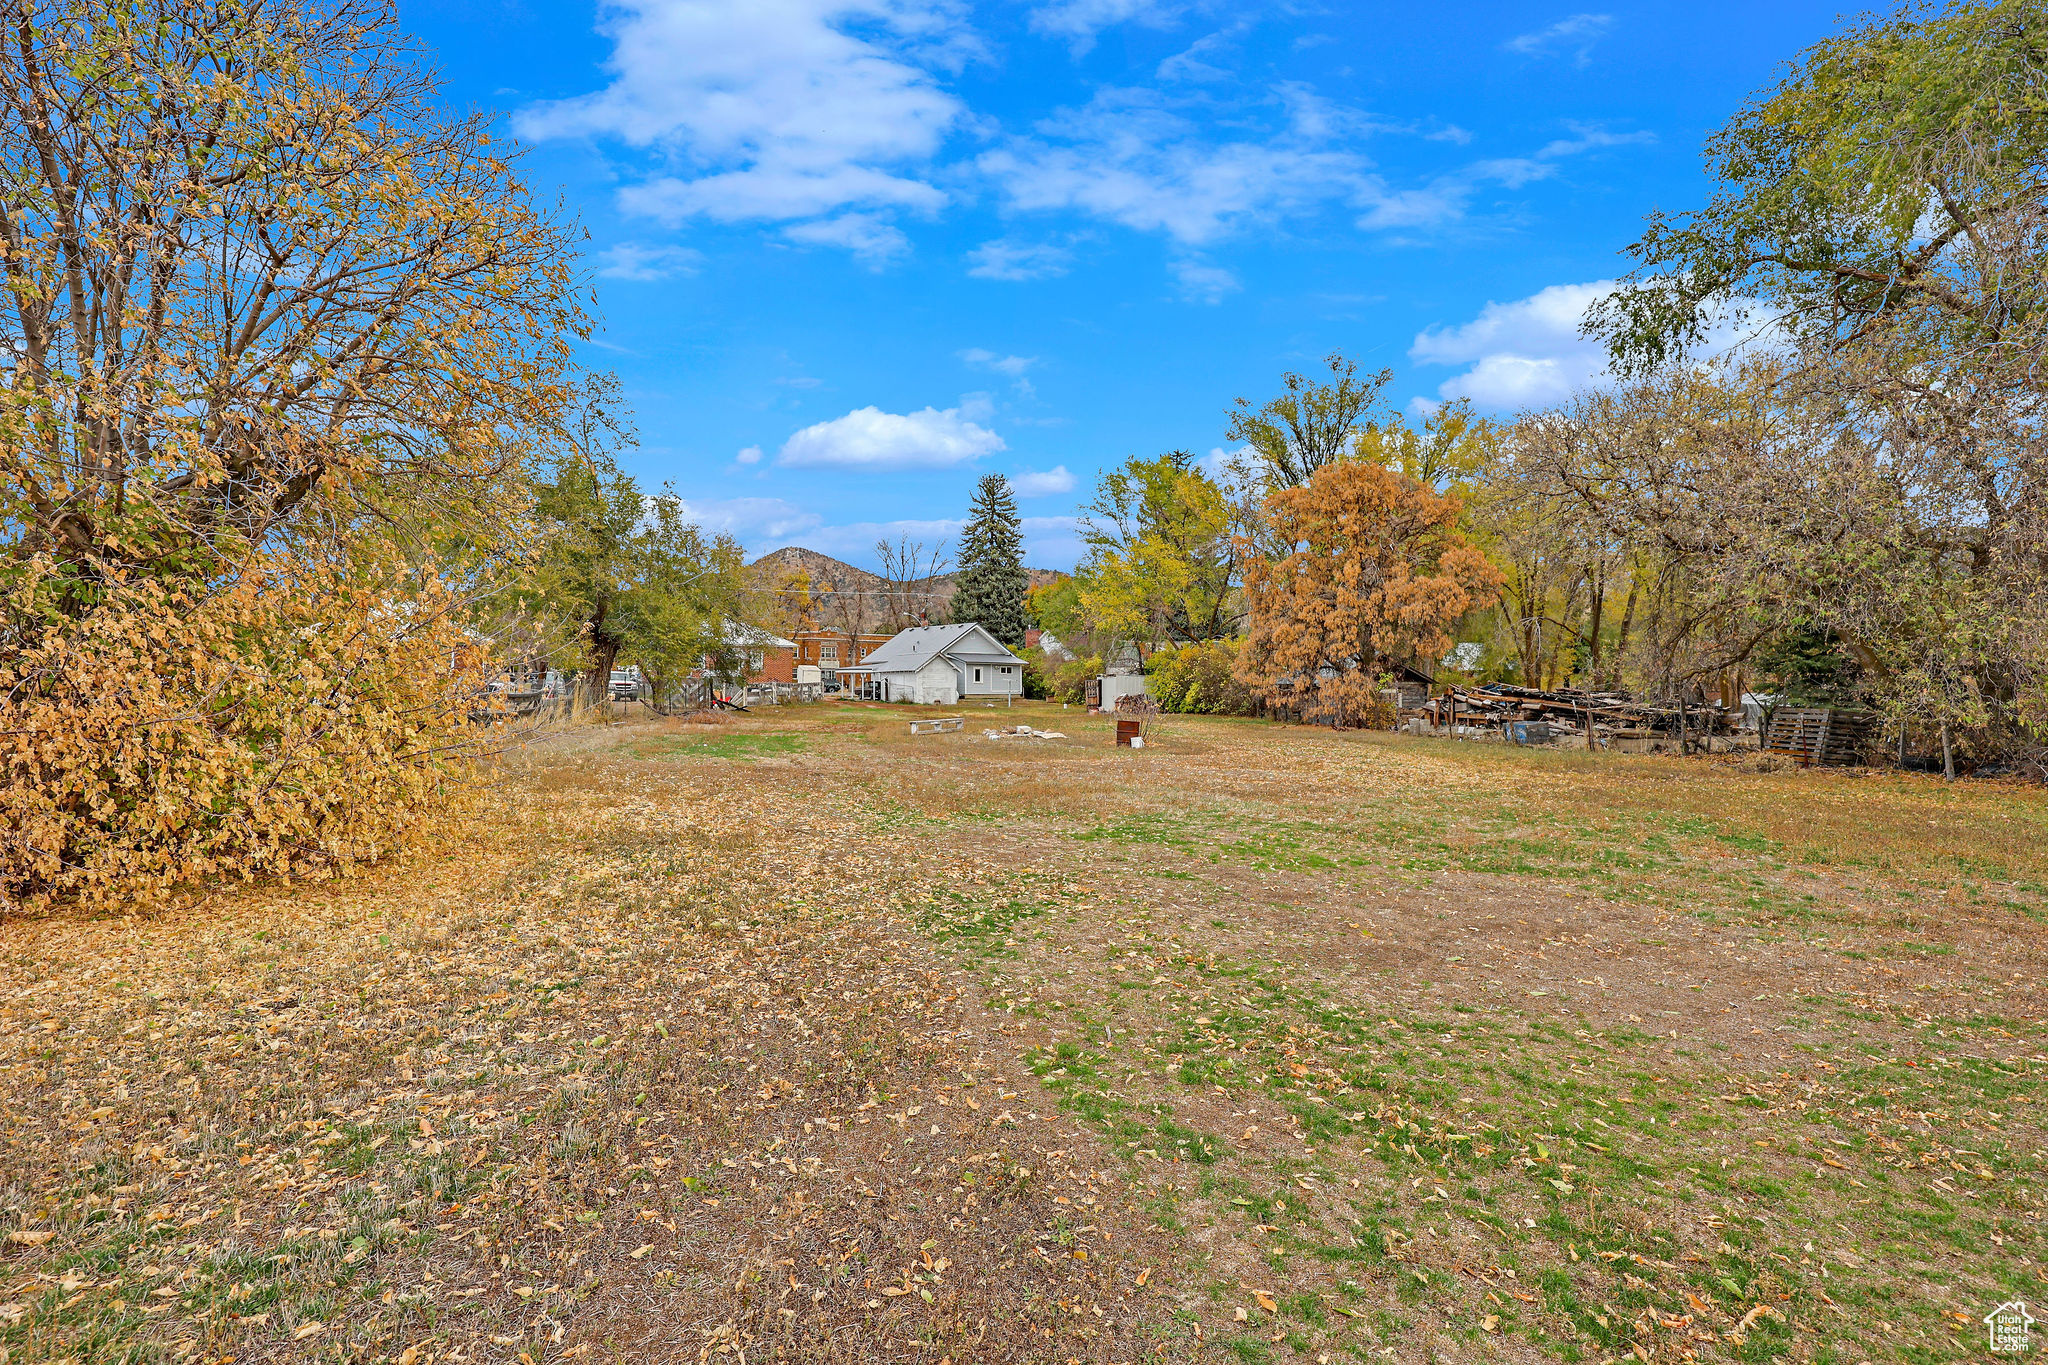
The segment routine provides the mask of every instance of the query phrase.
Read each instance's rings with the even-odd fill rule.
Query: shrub
[[[1156,651],[1146,663],[1149,694],[1163,712],[1177,713],[1185,711],[1184,701],[1191,682],[1188,654],[1199,646],[1189,646],[1178,649]]]
[[[1047,699],[1053,696],[1053,671],[1056,666],[1042,651],[1034,649],[1023,653],[1024,665],[1023,683],[1025,698],[1030,699]]]
[[[0,605],[0,907],[33,909],[61,897],[101,906],[160,904],[187,881],[322,874],[371,860],[416,841],[435,815],[465,803],[459,767],[492,733],[472,715],[486,686],[484,650],[451,619],[451,594],[431,576],[401,596],[391,582],[369,586],[339,566],[251,566],[208,591],[147,580],[106,582],[92,604],[71,617],[48,612],[49,565],[12,574]]]
[[[1164,712],[1242,716],[1257,714],[1261,707],[1259,695],[1236,676],[1239,646],[1235,641],[1205,641],[1155,653],[1149,663],[1150,694]]]
[[[1051,699],[1073,704],[1085,704],[1087,682],[1101,674],[1103,665],[1099,655],[1070,660],[1058,666],[1051,676],[1049,688]]]

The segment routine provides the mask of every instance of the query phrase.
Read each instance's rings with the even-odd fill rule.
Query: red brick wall
[[[760,682],[795,683],[796,651],[788,648],[767,648],[762,650],[763,662],[760,670],[750,670],[748,682]]]
[[[822,657],[822,646],[829,642],[837,645],[837,656],[829,665],[834,668],[847,667],[857,663],[878,648],[890,637],[883,634],[864,634],[856,638],[830,631],[805,632],[798,636],[794,659],[795,663],[824,666],[826,662]]]

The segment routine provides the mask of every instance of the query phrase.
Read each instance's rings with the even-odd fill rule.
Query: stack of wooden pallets
[[[1803,766],[1855,765],[1867,761],[1868,752],[1877,735],[1877,718],[1872,713],[1817,707],[1780,707],[1772,713],[1764,747],[1768,751],[1792,758]]]

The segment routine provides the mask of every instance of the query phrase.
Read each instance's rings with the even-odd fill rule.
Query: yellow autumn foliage
[[[473,797],[465,763],[491,735],[484,650],[454,619],[452,594],[434,578],[364,580],[341,563],[302,556],[251,562],[201,588],[192,581],[111,581],[91,608],[69,617],[47,612],[47,564],[12,576],[0,607],[0,909],[37,908],[58,897],[111,908],[159,905],[188,883],[326,874],[400,850]]]

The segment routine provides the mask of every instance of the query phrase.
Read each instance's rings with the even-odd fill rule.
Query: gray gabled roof
[[[900,632],[864,657],[855,671],[891,672],[913,672],[937,657],[944,656],[949,662],[1022,665],[1023,661],[1004,648],[976,623],[958,623],[949,625],[916,627]]]

